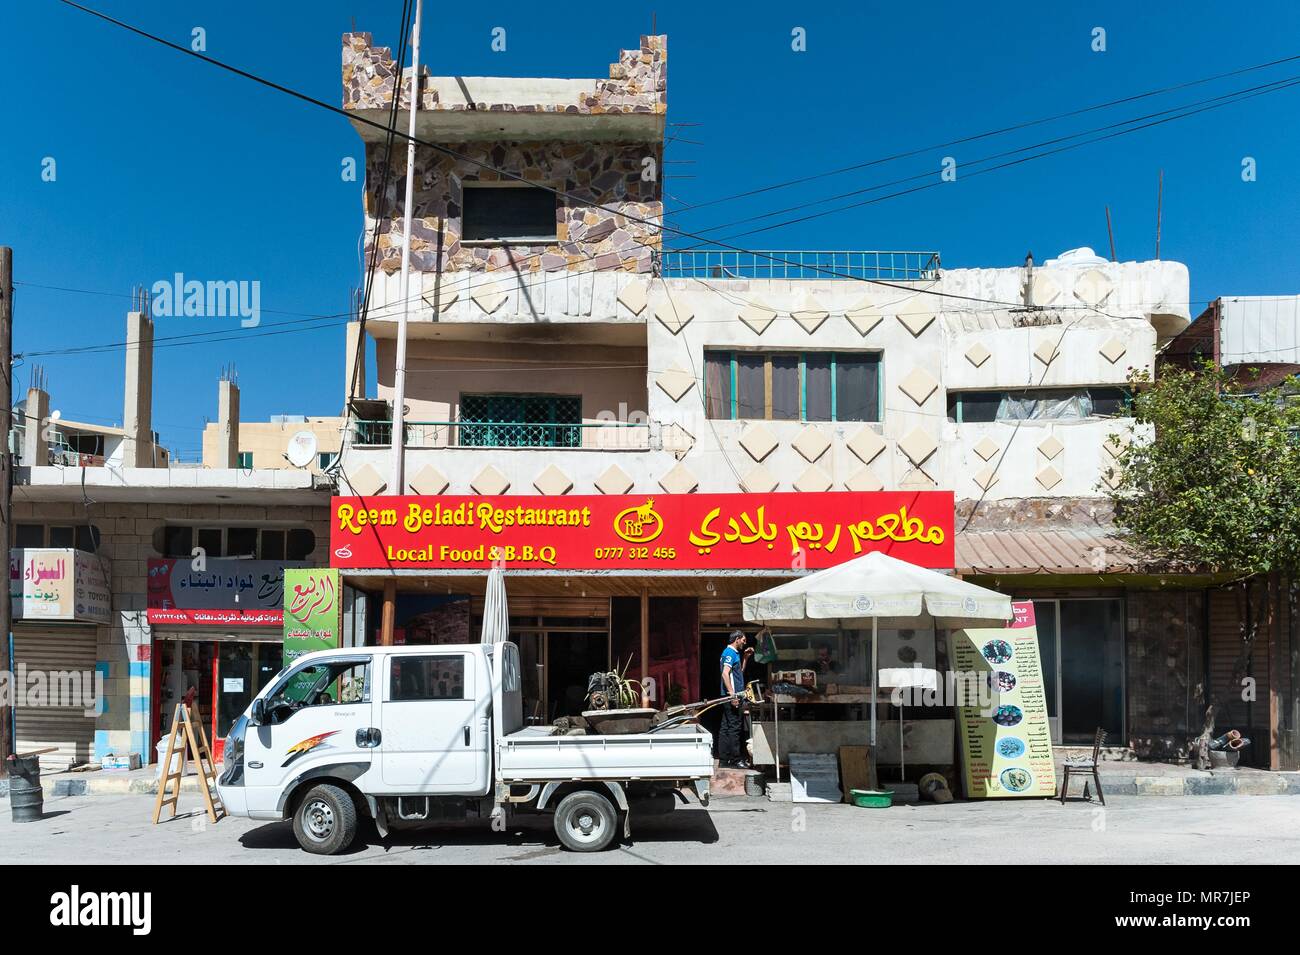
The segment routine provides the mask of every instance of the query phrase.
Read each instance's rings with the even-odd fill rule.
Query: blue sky
[[[155,357],[154,424],[182,459],[197,457],[204,418],[215,418],[219,370],[237,366],[246,420],[282,413],[336,414],[343,401],[342,326],[268,335],[271,323],[344,312],[359,277],[360,183],[341,180],[341,161],[362,151],[348,122],[130,35],[50,0],[3,3],[9,90],[0,147],[0,242],[15,247],[16,352],[122,341],[130,288],[183,272],[187,278],[260,281],[263,327],[242,330],[237,318],[158,318],[157,337],[228,329],[203,345],[158,348]],[[619,50],[650,30],[652,9],[669,41],[669,122],[688,123],[669,155],[667,193],[688,204],[1300,53],[1300,6],[1293,3],[982,3],[791,5],[758,1],[746,4],[618,3],[590,15],[535,4],[427,5],[423,54],[437,74],[602,77]],[[934,169],[947,154],[958,160],[957,182],[737,241],[757,249],[935,249],[947,267],[1016,265],[1031,248],[1039,261],[1075,246],[1106,250],[1105,205],[1111,207],[1120,259],[1153,257],[1157,174],[1164,169],[1163,255],[1190,267],[1194,315],[1216,295],[1300,293],[1300,189],[1294,176],[1300,152],[1299,87],[987,175],[963,179],[962,162],[1300,73],[1296,63],[682,215],[678,227],[695,230]],[[389,45],[396,42],[401,3],[90,2],[92,6],[184,44],[202,26],[211,55],[335,103],[340,98],[340,35],[353,24]],[[121,420],[122,351],[29,358],[15,371],[15,394],[24,393],[33,363],[45,365],[55,407],[66,417],[115,424]],[[506,52],[491,51],[492,28],[506,29]],[[807,51],[791,50],[793,28],[806,30]],[[1256,160],[1257,181],[1241,180],[1244,157]],[[1091,50],[1095,27],[1106,30],[1106,52]],[[46,157],[56,160],[56,181],[41,180]],[[111,293],[77,294],[35,287],[42,284]]]

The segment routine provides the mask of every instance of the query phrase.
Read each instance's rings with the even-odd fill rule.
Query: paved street
[[[386,848],[372,838],[361,840],[343,857],[318,857],[299,850],[288,823],[270,824],[231,818],[211,827],[200,815],[151,826],[152,796],[122,795],[46,799],[47,819],[22,826],[10,823],[7,803],[0,801],[0,855],[8,863],[236,863],[391,864],[520,863],[601,864],[746,863],[996,863],[1014,846],[1017,861],[1051,863],[1185,863],[1192,864],[1291,863],[1300,857],[1300,798],[1287,796],[1112,797],[1106,809],[1079,802],[955,803],[873,811],[844,806],[800,806],[757,799],[716,800],[708,811],[694,805],[636,823],[633,843],[596,856],[562,852],[548,826],[523,829],[502,837],[484,827],[435,829],[395,834]],[[186,810],[196,804],[193,797],[181,803]]]

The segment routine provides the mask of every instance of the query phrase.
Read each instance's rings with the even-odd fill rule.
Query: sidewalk
[[[1102,760],[1099,766],[1105,795],[1191,796],[1196,795],[1300,795],[1300,772],[1274,772],[1250,768],[1241,768],[1201,771],[1188,765],[1130,760],[1112,761]],[[1071,775],[1070,797],[1078,797],[1082,795],[1084,777],[1091,782],[1091,776]],[[1056,768],[1058,784],[1063,775],[1060,761]]]
[[[99,795],[141,794],[156,794],[157,788],[156,765],[134,770],[102,770],[83,772],[44,773],[41,777],[42,788],[45,797]],[[181,792],[186,793],[199,793],[198,774],[187,774],[181,781]],[[8,779],[0,779],[0,798],[8,798]]]

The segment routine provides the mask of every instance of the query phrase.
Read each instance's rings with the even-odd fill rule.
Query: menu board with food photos
[[[1045,685],[1041,666],[1033,604],[1028,601],[1014,601],[1012,621],[1005,627],[950,630],[950,664],[955,673],[957,723],[962,755],[965,792],[968,798],[1054,796],[1056,785]]]

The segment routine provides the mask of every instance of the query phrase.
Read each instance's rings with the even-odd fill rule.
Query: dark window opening
[[[1026,389],[1014,391],[954,391],[948,393],[948,420],[958,423],[987,423],[997,421],[1035,420],[1077,420],[1092,417],[1126,416],[1131,413],[1132,396],[1126,389],[1118,387]]]
[[[556,198],[553,193],[536,187],[496,186],[466,186],[463,190],[463,208],[462,239],[470,241],[519,241],[556,240],[557,211]]]

